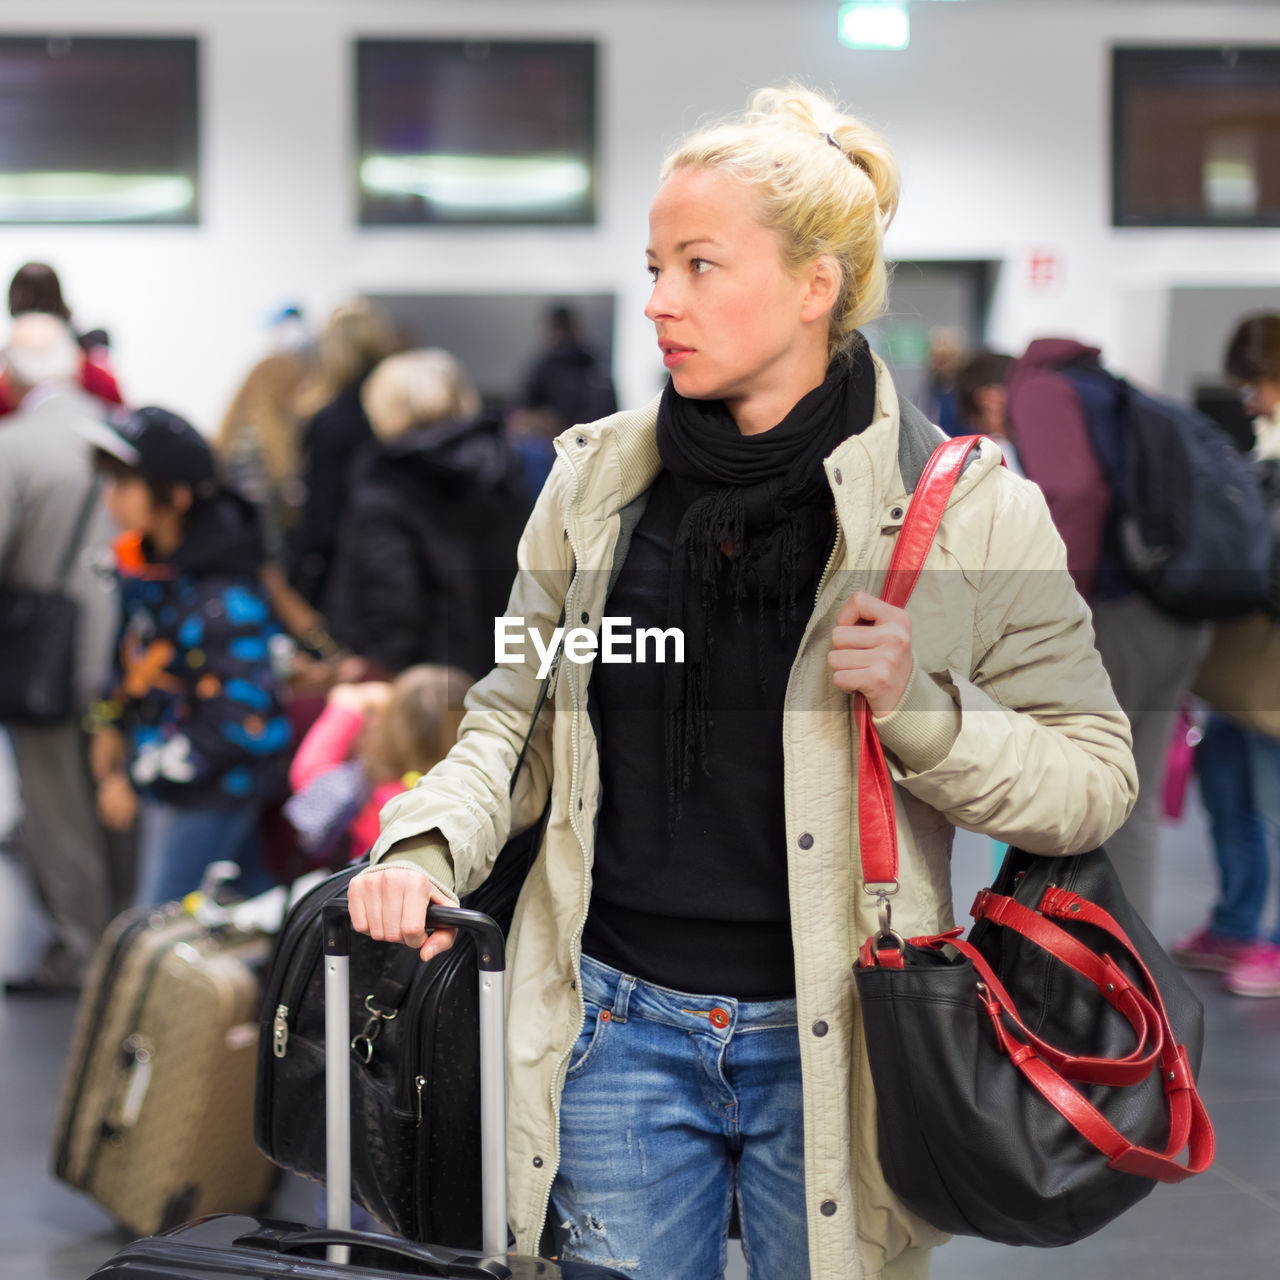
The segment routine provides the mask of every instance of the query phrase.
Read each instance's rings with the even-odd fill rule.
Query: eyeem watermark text
[[[499,664],[518,664],[524,662],[524,640],[528,637],[539,659],[538,679],[545,679],[563,639],[563,653],[571,661],[581,664],[599,660],[607,663],[684,662],[684,634],[679,628],[632,628],[631,617],[607,616],[603,618],[599,636],[588,627],[556,627],[545,645],[538,631],[525,627],[524,617],[504,617],[495,618],[495,662]],[[673,655],[668,657],[668,641]]]

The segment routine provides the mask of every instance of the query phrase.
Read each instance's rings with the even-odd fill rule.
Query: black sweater
[[[589,708],[601,748],[601,796],[590,908],[583,938],[584,953],[643,980],[680,991],[745,999],[778,999],[794,995],[794,964],[790,933],[783,779],[782,711],[789,673],[801,640],[800,626],[785,640],[779,637],[777,608],[743,602],[741,617],[723,596],[710,621],[713,647],[706,773],[695,770],[674,835],[669,833],[663,721],[664,666],[652,661],[626,664],[596,662],[591,678]],[[666,626],[671,553],[683,509],[667,472],[656,480],[606,609],[609,616],[630,616],[632,628]],[[804,590],[816,591],[817,573]]]

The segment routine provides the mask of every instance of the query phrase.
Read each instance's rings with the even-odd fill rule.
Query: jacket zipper
[[[570,794],[570,824],[579,841],[584,867],[581,914],[570,941],[570,955],[574,978],[574,989],[577,999],[579,1025],[585,1015],[585,1004],[581,992],[580,949],[589,903],[585,831],[580,827],[579,810]],[[549,1207],[551,1190],[560,1157],[560,1096],[563,1086],[563,1078],[576,1036],[569,1043],[556,1064],[550,1088],[554,1125],[554,1154],[546,1173],[546,1188],[537,1225],[539,1231],[544,1227]],[[582,475],[572,460],[567,449],[563,449],[562,454],[574,475],[574,490],[570,503],[566,531],[574,559],[574,571],[566,601],[566,624],[573,613],[576,602],[576,585],[581,558],[572,527],[576,518],[581,497]],[[571,742],[573,759],[571,778],[581,780],[578,685],[571,670],[567,675],[571,699]]]
[[[814,599],[814,608],[815,614],[823,589],[826,584],[831,571],[837,560],[839,552],[843,549],[844,539],[844,532],[837,519],[837,532],[830,555],[820,577]]]

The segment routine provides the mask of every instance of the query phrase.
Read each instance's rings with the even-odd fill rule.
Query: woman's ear
[[[830,314],[839,296],[843,282],[843,271],[837,260],[831,255],[821,255],[810,263],[806,270],[805,275],[808,287],[803,299],[801,317],[805,322],[812,322]]]
[[[186,484],[177,484],[172,488],[170,503],[171,508],[180,515],[186,515],[190,510],[194,501],[194,493],[192,487]]]

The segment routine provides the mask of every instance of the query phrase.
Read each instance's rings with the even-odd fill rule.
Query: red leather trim
[[[920,476],[895,545],[881,595],[887,603],[904,608],[923,567],[951,493],[968,456],[982,437],[971,436],[951,439],[936,447]],[[897,881],[898,863],[892,784],[886,759],[864,698],[855,696],[855,715],[858,734],[858,808],[861,860],[864,884],[890,884]]]

